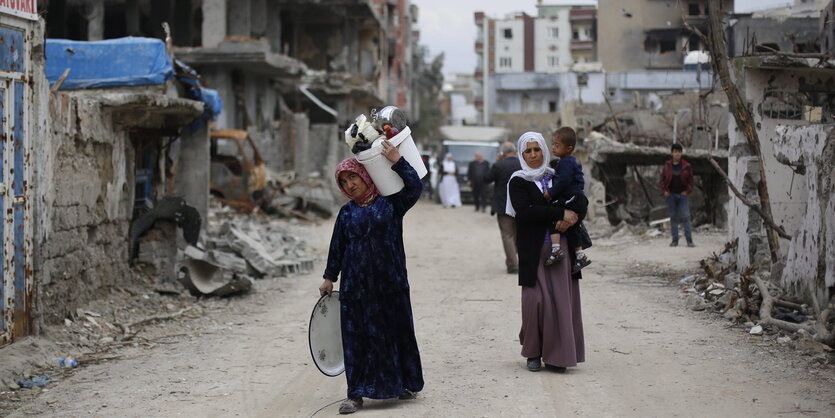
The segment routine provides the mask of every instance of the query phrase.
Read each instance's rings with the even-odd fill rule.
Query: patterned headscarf
[[[550,156],[550,151],[547,146],[544,138],[540,133],[534,132],[526,132],[518,139],[518,152],[522,154],[519,159],[522,169],[513,173],[507,184],[515,177],[521,177],[529,181],[540,184],[547,189],[547,185],[554,173],[553,169],[549,167]],[[527,148],[528,143],[536,141],[542,150],[543,157],[543,161],[541,166],[535,169],[528,166],[524,158],[524,152]],[[512,205],[508,190],[505,212],[510,216],[515,217],[516,212]]]
[[[335,174],[335,178],[340,191],[347,197],[360,205],[367,205],[372,202],[375,198],[381,194],[377,189],[365,167],[355,158],[351,157],[344,160],[338,165]],[[341,173],[346,171],[355,173],[360,176],[367,186],[368,187],[366,191],[361,197],[354,199],[344,190],[341,184],[339,184],[339,177]]]

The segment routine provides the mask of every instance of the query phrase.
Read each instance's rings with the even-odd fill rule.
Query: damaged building
[[[46,7],[48,36],[82,40],[105,39],[132,36],[163,38],[162,22],[169,23],[176,58],[197,69],[204,85],[218,91],[227,108],[213,128],[245,130],[261,153],[267,168],[276,171],[291,171],[302,177],[334,165],[346,152],[337,143],[339,132],[357,115],[389,104],[405,109],[413,120],[417,110],[411,93],[413,80],[410,66],[418,36],[411,26],[417,20],[417,8],[407,0],[336,0],[316,1],[294,0],[182,0],[176,1],[50,0]]]
[[[51,323],[59,321],[78,304],[125,280],[136,280],[142,273],[159,282],[173,282],[178,239],[196,244],[202,222],[208,216],[209,147],[207,122],[216,115],[203,112],[209,105],[191,95],[177,78],[164,43],[156,39],[131,38],[110,41],[88,42],[46,40],[46,75],[52,86],[49,96],[49,131],[44,144],[33,153],[38,169],[38,194],[35,274],[38,279],[39,297],[44,307],[44,319]],[[130,267],[138,263],[147,267],[143,270],[134,270]],[[106,62],[131,62],[130,67]]]
[[[28,0],[0,6],[2,44],[0,103],[3,119],[0,134],[9,136],[3,174],[10,191],[4,201],[9,214],[4,241],[8,261],[0,299],[0,345],[37,332],[41,323],[58,323],[81,304],[133,279],[172,283],[182,277],[182,249],[205,234],[239,234],[238,244],[226,249],[223,238],[209,237],[203,258],[223,257],[223,250],[250,253],[254,259],[224,259],[237,266],[247,265],[245,274],[259,276],[297,272],[311,263],[293,240],[280,242],[269,253],[259,250],[266,244],[251,240],[258,228],[243,234],[234,228],[206,229],[216,164],[223,159],[221,141],[244,146],[236,156],[273,172],[271,179],[286,182],[282,192],[304,194],[307,203],[333,204],[333,195],[313,197],[303,180],[331,167],[347,153],[340,138],[342,128],[358,114],[392,104],[416,115],[412,94],[412,55],[419,35],[412,28],[418,10],[406,0],[340,0],[320,1],[246,0],[125,1],[121,0]],[[101,76],[118,67],[130,74]],[[259,198],[250,190],[240,200]]]
[[[757,157],[734,120],[730,120],[731,143],[728,175],[737,188],[751,201],[758,202],[758,185],[764,180],[767,184],[773,220],[791,239],[779,238],[779,259],[772,259],[764,225],[761,216],[738,199],[732,199],[729,211],[729,237],[739,240],[737,255],[739,268],[755,265],[766,266],[783,259],[773,277],[777,277],[782,287],[805,299],[815,298],[824,306],[832,296],[835,283],[835,189],[832,182],[835,169],[835,72],[819,60],[776,56],[759,56],[734,59],[736,84],[753,111],[753,124],[759,139],[766,179],[762,180]]]

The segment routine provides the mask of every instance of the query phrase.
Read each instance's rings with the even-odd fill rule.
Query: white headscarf
[[[453,160],[452,159],[452,155],[451,153],[447,153],[443,162],[442,161],[443,170],[444,174],[455,171],[455,164]]]
[[[547,174],[554,175],[554,170],[549,167],[550,156],[550,152],[547,147],[544,137],[540,133],[534,132],[525,132],[518,140],[517,148],[519,153],[524,154],[528,143],[536,141],[539,145],[542,151],[543,157],[543,161],[541,166],[535,169],[528,166],[523,155],[519,158],[522,169],[514,172],[508,182],[508,190],[506,206],[506,214],[512,217],[515,217],[516,212],[513,208],[509,194],[509,183],[515,177],[521,177],[528,181],[535,182],[539,180]]]

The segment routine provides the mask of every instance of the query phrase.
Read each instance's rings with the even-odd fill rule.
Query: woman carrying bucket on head
[[[331,241],[323,282],[319,289],[321,296],[333,292],[333,284],[340,277],[341,326],[345,367],[348,388],[347,396],[338,409],[343,414],[356,412],[363,404],[363,398],[384,399],[391,398],[414,399],[424,385],[420,357],[414,331],[402,233],[402,217],[418,200],[422,191],[422,182],[414,169],[389,141],[383,141],[381,154],[392,164],[391,169],[402,179],[404,186],[401,190],[388,196],[381,195],[364,166],[352,157],[339,163],[335,174],[338,185],[343,194],[351,200],[342,207],[337,217]]]

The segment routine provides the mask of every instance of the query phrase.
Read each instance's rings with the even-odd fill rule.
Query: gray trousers
[[[504,250],[506,257],[506,267],[509,269],[518,269],[517,251],[515,242],[516,236],[516,228],[515,219],[510,216],[502,214],[496,214]]]

